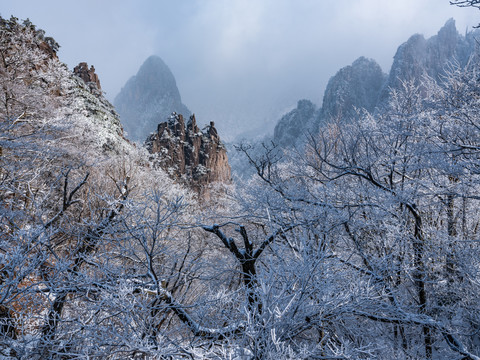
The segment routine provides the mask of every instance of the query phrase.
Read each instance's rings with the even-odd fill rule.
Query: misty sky
[[[299,99],[307,98],[320,106],[326,83],[340,68],[350,64],[361,55],[377,60],[384,71],[388,72],[397,47],[415,33],[421,33],[428,37],[434,35],[449,18],[454,17],[460,34],[480,22],[480,12],[472,8],[459,8],[449,5],[449,0],[183,0],[119,0],[45,1],[1,0],[0,13],[3,17],[14,15],[21,19],[27,18],[57,40],[61,46],[58,56],[71,68],[83,60],[94,65],[108,99],[112,101],[130,76],[135,74],[145,59],[152,54],[160,55],[173,72],[184,103],[195,113],[200,124],[215,121],[220,131],[228,138],[241,131],[257,127],[265,122],[277,120],[284,113],[294,107]]]

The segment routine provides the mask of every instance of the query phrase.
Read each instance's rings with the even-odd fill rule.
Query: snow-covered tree
[[[451,358],[453,351],[469,359],[477,358],[478,342],[476,331],[478,324],[477,312],[472,305],[478,303],[477,264],[478,247],[475,238],[478,219],[476,197],[478,190],[477,147],[478,78],[472,66],[468,69],[451,69],[442,85],[428,79],[419,87],[408,81],[403,88],[392,92],[389,106],[386,111],[375,115],[360,112],[357,120],[350,123],[331,124],[321,129],[319,136],[312,136],[306,153],[296,154],[290,163],[274,163],[268,151],[263,159],[252,160],[259,175],[272,191],[267,202],[279,215],[294,211],[296,221],[301,223],[302,228],[321,233],[327,253],[323,258],[336,265],[339,277],[332,280],[348,283],[349,298],[339,303],[341,315],[337,323],[347,324],[346,328],[330,327],[325,333],[336,338],[341,347],[367,352],[365,356],[384,357],[393,354],[398,358],[420,357]]]
[[[266,145],[261,156],[254,157],[246,146],[241,147],[257,173],[255,177],[202,201],[150,165],[144,153],[124,140],[115,111],[99,94],[93,94],[59,62],[46,39],[28,20],[21,26],[15,18],[1,21],[0,196],[0,357],[11,359],[86,359],[211,358],[286,359],[454,358],[479,359],[479,226],[480,94],[475,60],[465,68],[452,66],[441,81],[425,78],[422,83],[402,82],[402,87],[392,91],[385,109],[373,114],[361,110],[349,121],[332,121],[322,126],[306,145],[288,153]]]

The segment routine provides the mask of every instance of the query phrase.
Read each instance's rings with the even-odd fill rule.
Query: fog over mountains
[[[61,46],[59,55],[71,70],[82,60],[93,64],[102,81],[102,89],[111,103],[130,77],[136,73],[144,61],[152,54],[158,54],[173,72],[184,103],[201,119],[213,120],[223,137],[230,141],[240,132],[256,133],[273,130],[276,121],[285,113],[293,109],[299,99],[309,99],[319,107],[329,78],[340,68],[350,64],[360,56],[374,59],[387,74],[397,47],[416,31],[429,37],[435,34],[448,18],[454,17],[460,33],[478,23],[478,11],[450,6],[448,0],[365,0],[352,2],[344,0],[332,1],[249,0],[176,2],[145,0],[140,3],[84,0],[81,5],[57,0],[38,2],[31,0],[4,0],[0,10],[1,16],[8,17],[12,14],[22,19],[30,18],[33,23],[40,24],[47,33],[53,34]]]
[[[172,112],[182,113],[187,119],[190,113],[187,107],[183,104],[181,98],[174,76],[167,65],[163,61],[159,56],[149,56],[145,61],[138,71],[136,75],[131,77],[115,98],[114,104],[121,117],[123,125],[128,137],[132,140],[141,142],[145,141],[148,135],[156,129],[157,124],[166,120]]]
[[[0,17],[0,293],[0,360],[246,359],[250,360],[313,359],[450,359],[480,360],[480,83],[476,33],[458,34],[454,22],[449,20],[433,38],[415,35],[399,47],[389,74],[384,73],[376,61],[363,56],[338,71],[329,81],[320,107],[311,100],[299,99],[296,107],[280,118],[273,134],[256,130],[253,121],[236,124],[250,130],[243,142],[224,144],[222,129],[207,115],[194,116],[183,103],[173,73],[161,58],[151,55],[123,88],[116,101],[121,118],[104,94],[101,73],[92,63],[89,51],[72,72],[57,53],[60,44],[48,33],[27,19]],[[257,92],[256,102],[263,103],[271,94]],[[242,138],[234,126],[229,131]]]
[[[404,81],[413,81],[418,83],[427,76],[441,82],[446,69],[453,66],[464,66],[478,49],[477,37],[478,31],[469,32],[464,36],[459,34],[456,28],[454,19],[449,19],[436,35],[426,40],[422,34],[412,35],[407,41],[399,46],[389,73],[385,75],[375,60],[360,57],[350,65],[342,68],[330,79],[324,93],[322,107],[313,111],[313,103],[307,100],[299,101],[296,108],[282,117],[276,125],[273,137],[274,142],[282,146],[292,146],[305,134],[316,129],[319,124],[327,121],[338,120],[345,121],[355,115],[357,109],[364,109],[370,112],[378,111],[387,100],[392,89],[399,89]]]
[[[464,35],[458,34],[454,19],[449,19],[436,35],[426,39],[422,34],[415,34],[398,47],[392,66],[387,75],[376,61],[362,56],[349,65],[342,68],[330,79],[324,92],[322,106],[318,107],[311,99],[299,100],[296,108],[286,114],[278,120],[273,133],[273,140],[280,146],[291,146],[306,133],[315,129],[320,123],[334,119],[345,119],[354,116],[358,108],[373,112],[387,100],[391,89],[399,88],[402,82],[410,80],[421,80],[425,75],[440,81],[446,67],[458,65],[463,66],[475,52],[477,45],[475,38],[477,31],[469,32]],[[155,130],[158,123],[166,120],[173,111],[188,117],[192,112],[183,104],[174,76],[165,62],[159,56],[151,56],[143,64],[136,75],[130,78],[116,97],[114,103],[120,115],[128,137],[132,140],[143,142],[149,134]],[[253,129],[240,133],[236,133],[237,141],[243,138],[258,139],[269,135],[267,126],[263,130]],[[200,119],[199,124],[207,124],[211,119]]]

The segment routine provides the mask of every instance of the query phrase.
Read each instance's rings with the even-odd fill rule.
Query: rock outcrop
[[[297,102],[297,107],[282,117],[275,126],[273,139],[276,144],[282,147],[288,147],[294,145],[297,140],[302,138],[309,130],[316,115],[316,107],[310,100],[301,100]]]
[[[479,32],[471,32],[463,36],[458,33],[453,19],[449,19],[446,23],[435,36],[425,40],[423,35],[417,34],[413,35],[404,43],[398,47],[389,75],[388,79],[383,88],[380,100],[383,102],[388,98],[390,89],[398,89],[403,81],[413,81],[418,83],[422,80],[424,76],[428,76],[440,82],[442,77],[449,64],[457,64],[463,66],[468,62],[478,45],[476,38]]]
[[[273,139],[276,144],[284,148],[292,147],[304,143],[306,134],[316,132],[320,123],[337,119],[347,120],[355,116],[356,109],[374,110],[387,77],[375,61],[361,56],[350,65],[339,70],[328,82],[324,95],[322,108],[318,109],[310,100],[300,100],[295,108],[280,119],[275,127]]]
[[[386,78],[379,65],[373,60],[361,56],[350,65],[341,69],[329,80],[324,94],[322,110],[322,117],[325,119],[349,118],[355,115],[355,109],[365,109],[369,111],[373,111],[375,107]]]
[[[176,85],[175,79],[171,71],[159,56],[150,56],[143,64],[136,75],[130,78],[115,99],[114,104],[120,116],[128,138],[135,141],[143,142],[158,123],[162,122],[173,112],[184,114],[188,116],[191,114],[187,107],[182,103],[179,91]]]
[[[92,91],[95,87],[99,92],[101,89],[101,87],[98,75],[95,73],[95,69],[93,65],[89,68],[88,69],[88,65],[85,61],[80,63],[75,67],[73,71],[75,75],[82,79],[86,84],[90,86],[90,87]]]
[[[356,114],[356,109],[365,109],[370,112],[380,111],[389,102],[391,89],[400,89],[404,81],[413,81],[419,84],[426,75],[440,82],[448,66],[465,66],[478,47],[478,30],[468,33],[464,36],[460,35],[456,29],[454,19],[449,19],[436,35],[426,39],[423,35],[417,34],[412,36],[404,43],[398,47],[389,74],[383,73],[379,65],[373,60],[361,56],[350,65],[339,70],[329,81],[324,93],[322,107],[316,111],[312,102],[305,100],[298,101],[297,108],[283,116],[278,122],[274,132],[273,140],[281,147],[291,147],[306,139],[300,139],[301,135],[310,132],[315,133],[322,124],[331,121],[349,122]]]
[[[203,192],[206,185],[215,182],[230,182],[231,172],[228,161],[226,148],[221,141],[213,122],[202,131],[197,125],[194,115],[190,116],[186,125],[182,114],[172,113],[167,122],[158,123],[157,131],[149,136],[146,142],[147,148],[152,155],[154,163],[160,166],[172,177],[188,185],[199,193]]]

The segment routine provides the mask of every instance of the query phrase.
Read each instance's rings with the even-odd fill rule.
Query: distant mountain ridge
[[[377,105],[381,93],[387,77],[375,61],[361,56],[350,65],[341,69],[329,80],[324,94],[322,108],[316,109],[313,103],[308,100],[300,100],[296,108],[283,116],[278,122],[274,130],[273,141],[281,147],[291,147],[302,141],[303,135],[309,133],[314,133],[320,124],[326,121],[350,118],[355,115],[356,111],[363,108],[369,111],[373,111]]]
[[[398,89],[404,81],[420,81],[425,75],[439,81],[450,63],[464,66],[475,52],[478,46],[475,37],[480,32],[476,31],[468,33],[464,36],[458,33],[453,19],[449,19],[436,35],[426,39],[423,35],[417,34],[413,35],[404,43],[399,46],[389,73],[385,75],[378,64],[373,60],[361,56],[350,65],[342,68],[329,80],[324,94],[322,106],[313,113],[305,110],[306,99],[298,102],[297,108],[286,114],[279,120],[274,130],[273,141],[281,147],[291,147],[303,141],[300,135],[315,132],[319,125],[332,120],[341,121],[347,121],[355,115],[356,109],[364,109],[373,112],[383,106],[388,99],[391,89]]]
[[[360,57],[351,64],[339,70],[328,82],[324,95],[322,109],[322,118],[333,118],[350,117],[354,115],[355,109],[360,108],[364,108],[369,111],[374,110],[387,77],[375,60]]]
[[[384,101],[388,98],[389,89],[398,89],[402,81],[411,81],[418,82],[425,76],[431,77],[437,81],[441,81],[441,77],[444,73],[447,66],[454,64],[465,66],[476,50],[478,45],[475,39],[479,32],[473,31],[468,33],[464,36],[458,33],[453,19],[449,19],[437,34],[427,39],[421,34],[412,35],[407,41],[398,47],[387,81],[384,85],[380,99],[380,103]]]
[[[287,146],[294,143],[311,124],[315,118],[317,110],[315,104],[308,100],[298,100],[297,107],[286,114],[279,120],[274,130],[274,138],[277,144],[281,146]]]
[[[187,117],[191,114],[190,110],[182,103],[180,94],[176,84],[176,80],[170,69],[160,57],[156,56],[149,56],[142,65],[136,75],[130,78],[115,98],[114,103],[116,109],[119,114],[128,138],[135,141],[144,142],[150,133],[156,130],[158,123],[165,121],[172,112],[180,113]]]

